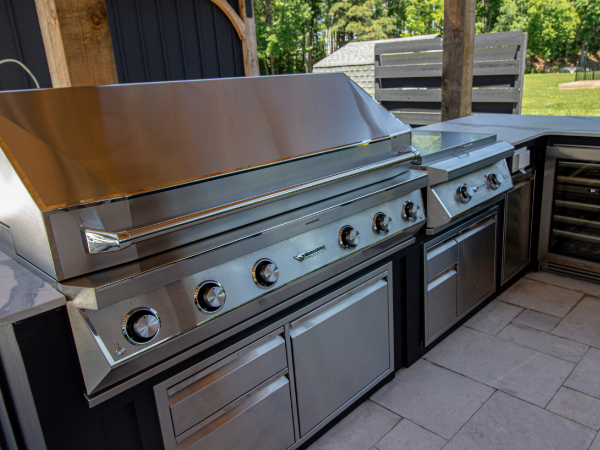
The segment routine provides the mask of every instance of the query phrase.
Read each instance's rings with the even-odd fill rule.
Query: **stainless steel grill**
[[[90,403],[114,394],[162,368],[174,365],[194,347],[193,353],[250,326],[296,300],[291,299],[411,238],[426,221],[420,189],[426,185],[426,175],[409,169],[416,154],[402,150],[410,143],[410,127],[401,123],[341,73],[289,76],[10,92],[0,93],[0,188],[4,194],[0,199],[0,244],[21,262],[51,282],[68,297],[67,308]]]

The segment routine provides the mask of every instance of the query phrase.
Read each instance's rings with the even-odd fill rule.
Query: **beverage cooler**
[[[600,148],[586,147],[572,147],[563,145],[548,147],[544,175],[544,190],[543,194],[538,258],[544,270],[600,281]]]

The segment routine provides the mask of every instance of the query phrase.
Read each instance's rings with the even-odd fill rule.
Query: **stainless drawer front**
[[[246,393],[287,367],[287,362],[284,339],[278,335],[257,346],[241,354],[237,354],[186,379],[167,390],[168,399],[171,412],[175,435],[178,436],[212,414]]]
[[[454,320],[457,316],[456,306],[457,294],[457,271],[453,268],[436,278],[427,285],[427,339],[430,340]]]
[[[390,367],[390,356],[388,304],[388,286],[386,281],[380,279],[305,321],[300,320],[292,324],[291,338],[293,352],[300,435],[304,435],[383,373]]]
[[[294,436],[289,384],[288,379],[284,376],[279,378],[257,392],[229,411],[225,413],[193,433],[187,433],[183,439],[177,438],[177,450],[281,450],[285,450],[294,443]]]
[[[441,272],[457,263],[457,242],[452,238],[442,243],[427,251],[427,278],[428,280],[441,273]]]

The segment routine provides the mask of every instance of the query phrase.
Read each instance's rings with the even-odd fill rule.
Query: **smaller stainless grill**
[[[499,197],[513,187],[512,180],[505,159],[513,155],[515,147],[505,142],[496,140],[496,136],[492,135],[417,130],[412,132],[412,146],[420,153],[413,168],[426,171],[428,177],[427,198],[427,234],[434,234],[452,221]]]

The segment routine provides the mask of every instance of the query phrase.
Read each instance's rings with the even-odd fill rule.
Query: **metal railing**
[[[588,62],[577,65],[576,74],[576,81],[585,80],[600,80],[600,63],[596,62]]]

